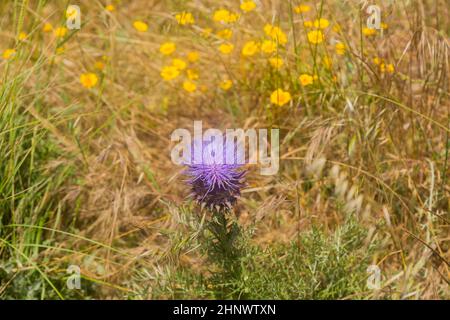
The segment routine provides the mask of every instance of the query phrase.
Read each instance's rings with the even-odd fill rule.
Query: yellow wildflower
[[[230,39],[232,36],[232,30],[228,29],[222,29],[224,30],[220,30],[217,32],[217,36],[220,38],[225,39]]]
[[[102,61],[96,61],[94,65],[94,69],[95,68],[102,71],[103,69],[104,71],[105,65]]]
[[[116,11],[115,10],[115,6],[111,4],[105,6],[105,10],[109,11],[110,12]]]
[[[166,81],[169,81],[174,79],[179,76],[179,69],[174,66],[164,66],[161,71],[160,74],[162,78]]]
[[[322,61],[325,67],[329,69],[331,69],[331,68],[333,64],[332,60],[327,56],[323,57]]]
[[[219,51],[223,54],[229,54],[233,51],[234,47],[234,45],[230,43],[224,43],[219,46]]]
[[[44,25],[42,30],[44,31],[42,32],[51,32],[53,28],[52,24],[47,22]]]
[[[283,45],[287,43],[287,37],[286,35],[279,27],[268,24],[266,24],[264,28],[264,32],[273,39],[279,41],[277,42]]]
[[[307,38],[308,36],[308,41],[313,44],[319,44],[324,41],[324,36],[322,32],[323,31],[317,30],[313,30],[309,32],[308,31]]]
[[[373,28],[369,28],[365,27],[362,29],[362,33],[366,36],[372,36],[376,34],[377,32],[377,30]]]
[[[244,46],[242,50],[242,55],[247,56],[252,56],[258,52],[258,46],[256,42],[254,41],[248,41]]]
[[[261,43],[261,48],[262,52],[269,54],[275,52],[277,48],[277,43],[271,40],[264,40],[262,44]]]
[[[303,21],[305,22],[303,23],[305,28],[311,28],[313,26],[313,22],[308,20],[307,21]]]
[[[339,33],[341,32],[341,26],[339,24],[335,24],[332,29],[333,29],[334,32]]]
[[[162,44],[161,45],[159,51],[164,55],[170,55],[176,50],[176,46],[175,43],[171,42],[166,42]]]
[[[204,28],[202,31],[201,36],[205,38],[209,37],[213,30],[211,29],[213,28],[206,27],[208,28]]]
[[[289,102],[291,100],[291,96],[290,93],[281,89],[277,89],[272,93],[270,97],[270,101],[274,104],[280,106],[282,106]]]
[[[59,27],[54,30],[54,33],[56,37],[61,38],[65,36],[67,34],[68,30],[66,27]]]
[[[338,42],[337,44],[336,42],[335,48],[336,54],[340,55],[344,55],[346,50],[346,47],[344,43],[340,42]]]
[[[256,4],[252,1],[243,1],[240,6],[240,9],[243,11],[248,12],[252,11],[256,8]]]
[[[386,70],[387,72],[392,74],[393,72],[394,74],[395,69],[393,64],[387,64],[386,66]]]
[[[173,66],[179,70],[183,70],[186,69],[187,65],[186,62],[181,59],[176,58],[172,60],[172,66]]]
[[[228,10],[224,9],[220,9],[215,11],[213,16],[213,20],[219,22],[227,22],[229,21],[230,13]]]
[[[187,56],[188,61],[193,63],[197,61],[198,61],[199,57],[199,53],[195,51],[192,51],[188,53]]]
[[[373,62],[375,65],[379,65],[382,61],[383,60],[378,57],[374,57],[373,60]]]
[[[227,79],[222,81],[221,82],[219,85],[222,90],[227,91],[231,88],[233,84],[231,80]]]
[[[192,14],[188,12],[183,12],[175,15],[175,17],[179,25],[193,24],[195,23],[195,19],[194,19]]]
[[[311,6],[305,5],[300,5],[296,7],[295,6],[294,11],[299,14],[302,13],[309,12],[311,8],[309,7]]]
[[[238,20],[240,16],[239,14],[231,13],[230,14],[227,22],[229,23],[233,23],[237,21]]]
[[[197,88],[196,84],[191,81],[190,81],[187,80],[183,82],[183,89],[188,92],[190,93],[195,92]]]
[[[59,55],[63,54],[65,52],[66,48],[65,46],[60,46],[56,48],[56,54]]]
[[[313,24],[315,28],[324,29],[326,29],[329,25],[330,24],[328,20],[323,18],[319,18],[321,19],[316,19]]]
[[[302,74],[299,76],[299,80],[302,86],[312,85],[311,84],[313,83],[314,79],[314,77],[310,75],[306,74]]]
[[[389,28],[388,24],[382,22],[380,25],[382,29],[387,30]]]
[[[25,32],[20,32],[18,36],[18,39],[22,41],[26,39],[28,36]]]
[[[269,62],[271,66],[277,69],[279,69],[283,66],[284,62],[283,59],[282,59],[278,57],[274,57],[269,59]]]
[[[80,75],[80,82],[85,88],[89,89],[93,87],[97,84],[98,80],[98,78],[96,74],[94,73],[85,73]]]
[[[188,69],[187,72],[187,77],[191,80],[197,80],[199,77],[199,75],[197,71],[192,69]]]
[[[3,59],[7,60],[14,56],[16,52],[16,50],[12,49],[6,49],[3,53],[2,55]]]
[[[148,26],[147,23],[144,22],[139,20],[137,20],[133,22],[133,25],[136,30],[140,32],[146,32],[148,30]]]

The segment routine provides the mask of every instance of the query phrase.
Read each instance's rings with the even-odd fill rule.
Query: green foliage
[[[287,244],[274,245],[264,249],[251,243],[248,233],[243,234],[230,246],[237,251],[233,254],[221,251],[217,239],[212,238],[201,240],[202,246],[208,254],[210,266],[208,276],[185,267],[179,268],[170,274],[168,283],[160,282],[153,294],[161,297],[169,295],[174,298],[276,299],[338,299],[347,297],[362,298],[366,289],[367,269],[374,246],[367,247],[364,243],[367,231],[351,217],[330,235],[316,226],[308,232],[299,235],[297,240]]]
[[[46,262],[40,255],[42,247],[47,247],[53,238],[53,232],[44,232],[41,227],[57,227],[61,221],[62,208],[58,196],[58,191],[73,171],[70,163],[51,165],[52,160],[57,158],[59,154],[58,148],[49,136],[48,132],[26,110],[27,103],[23,97],[22,89],[25,81],[20,74],[9,79],[5,76],[4,83],[0,89],[0,245],[0,298],[50,298],[59,296],[58,291],[51,280],[46,275],[46,271],[35,262],[40,257],[39,265]]]
[[[243,267],[241,291],[246,299],[335,299],[344,298],[348,296],[359,297],[364,290],[367,275],[366,271],[372,249],[368,250],[363,243],[366,231],[353,220],[349,220],[331,235],[327,235],[318,228],[314,228],[309,232],[299,236],[298,240],[288,245],[279,246],[268,250],[254,249],[249,252],[243,262]]]
[[[7,261],[0,264],[0,294],[3,300],[12,299],[25,299],[30,300],[47,299],[59,299],[62,297],[65,299],[89,299],[93,293],[93,285],[88,281],[82,280],[82,289],[69,289],[66,283],[68,275],[63,269],[59,272],[47,273],[44,276],[35,269],[27,270],[21,270],[25,269],[21,262],[11,258]],[[50,281],[52,286],[49,285]],[[52,288],[53,285],[56,289]]]

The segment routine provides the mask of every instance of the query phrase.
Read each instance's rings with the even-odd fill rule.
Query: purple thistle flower
[[[210,142],[194,141],[191,160],[185,173],[190,177],[188,181],[192,189],[192,196],[198,203],[211,209],[222,210],[230,210],[235,203],[240,195],[240,191],[244,184],[244,177],[246,172],[243,168],[243,164],[238,164],[238,153],[243,151],[237,147],[237,143],[228,144],[222,141],[226,139],[220,139]],[[233,161],[227,161],[227,159],[233,159]]]

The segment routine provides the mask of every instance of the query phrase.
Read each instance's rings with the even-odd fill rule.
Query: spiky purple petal
[[[192,195],[194,199],[202,205],[217,210],[231,209],[235,204],[240,194],[241,189],[244,185],[244,177],[247,172],[243,169],[243,165],[236,162],[238,149],[236,145],[228,149],[226,143],[220,143],[223,151],[223,159],[226,159],[227,152],[234,152],[234,163],[226,163],[226,161],[217,161],[211,157],[211,147],[220,147],[217,145],[212,145],[214,142],[203,143],[203,152],[200,159],[204,160],[199,163],[191,163],[187,165],[186,173],[189,177],[188,182],[192,189]],[[198,155],[198,143],[193,143],[193,158]]]

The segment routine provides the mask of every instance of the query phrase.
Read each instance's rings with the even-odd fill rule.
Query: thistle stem
[[[217,276],[216,280],[220,280],[215,284],[221,286],[225,296],[237,291],[234,284],[239,283],[239,279],[241,272],[240,264],[241,250],[236,241],[240,234],[240,229],[235,221],[230,224],[230,220],[227,216],[230,212],[223,210],[219,210],[214,213],[214,217],[205,227],[212,233],[212,239],[207,239],[208,246],[208,258],[217,265],[219,266],[220,270],[216,275]]]

